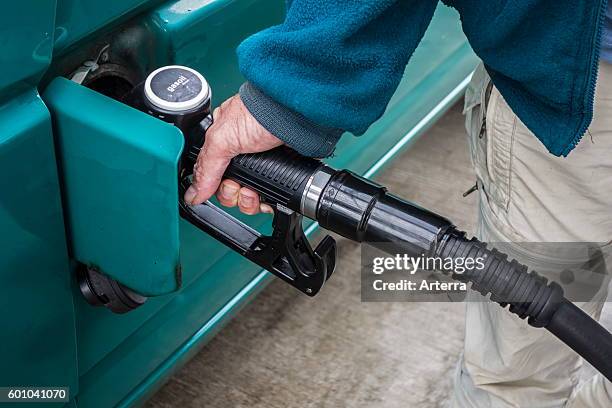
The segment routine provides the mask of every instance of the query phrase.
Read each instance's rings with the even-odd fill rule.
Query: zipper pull
[[[479,138],[482,139],[486,133],[486,118],[484,118],[482,122],[482,124],[479,133]]]
[[[482,122],[479,134],[479,136],[477,136],[481,139],[485,136],[486,132],[486,123],[487,111],[491,94],[493,86],[493,84],[491,80],[490,80],[485,90],[484,102],[484,106],[480,108],[485,110],[484,111]]]
[[[466,197],[475,191],[478,190],[478,184],[476,183],[470,188],[461,195],[464,197]]]

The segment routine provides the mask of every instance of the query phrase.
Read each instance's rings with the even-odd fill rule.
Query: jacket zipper
[[[591,57],[591,68],[587,79],[588,83],[587,98],[587,111],[585,115],[589,120],[584,119],[577,134],[563,153],[563,156],[567,156],[571,150],[573,150],[580,141],[588,129],[593,116],[595,97],[595,92],[598,75],[602,33],[606,15],[606,11],[608,0],[601,0],[599,13],[599,17],[597,21],[597,28],[595,33],[595,37],[592,41],[593,47]]]

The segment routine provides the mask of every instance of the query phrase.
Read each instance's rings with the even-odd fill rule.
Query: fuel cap
[[[184,66],[176,65],[172,65],[159,68],[154,71],[147,77],[144,87],[144,93],[147,101],[156,107],[168,111],[176,112],[190,110],[199,106],[210,98],[210,88],[207,82],[202,75],[193,69]]]

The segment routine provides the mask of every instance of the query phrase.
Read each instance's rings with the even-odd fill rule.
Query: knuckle
[[[226,139],[221,132],[217,131],[207,135],[207,140],[205,144],[206,149],[205,150],[205,154],[209,156],[217,154],[226,150]]]
[[[204,166],[197,164],[194,167],[194,169],[193,174],[195,179],[203,178],[204,174]]]
[[[246,199],[252,199],[250,200],[257,198],[257,193],[246,187],[241,187],[239,193],[240,191],[240,196]]]

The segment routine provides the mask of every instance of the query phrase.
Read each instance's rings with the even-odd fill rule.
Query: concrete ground
[[[365,407],[384,408],[407,407],[432,408],[445,406],[451,385],[451,376],[462,345],[464,319],[463,304],[439,303],[361,303],[360,298],[360,247],[346,240],[339,239],[339,263],[335,274],[317,298],[309,299],[276,279],[147,403],[147,408],[192,407],[222,408],[237,407],[286,408],[316,408]],[[461,194],[474,184],[475,177],[470,166],[461,110],[458,104],[376,179],[393,192],[447,217],[469,233],[474,231],[476,219],[476,193],[464,198]]]

